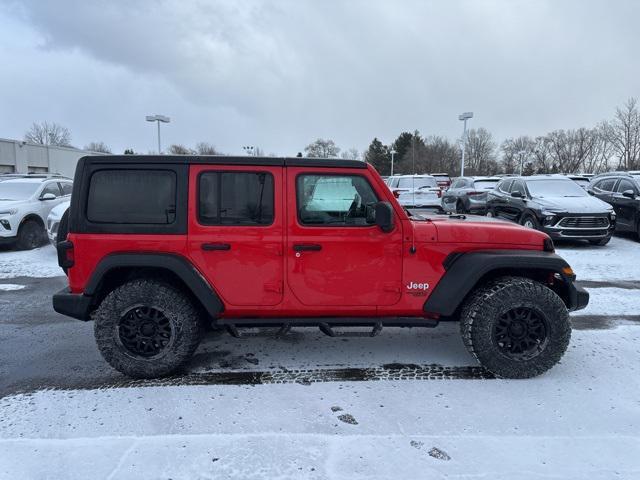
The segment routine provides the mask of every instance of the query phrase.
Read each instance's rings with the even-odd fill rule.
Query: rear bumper
[[[82,294],[75,294],[68,292],[70,291],[66,288],[53,295],[53,307],[56,312],[74,318],[85,321],[90,320],[91,304],[92,297]]]
[[[575,311],[583,309],[588,305],[589,301],[589,293],[581,286],[573,282],[569,284],[569,299],[568,297],[569,304],[567,307],[569,311]]]

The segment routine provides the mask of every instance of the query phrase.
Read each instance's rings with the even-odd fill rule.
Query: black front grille
[[[582,229],[587,228],[606,228],[609,226],[609,222],[608,218],[604,217],[566,217],[561,219],[557,226],[565,228],[578,228]]]

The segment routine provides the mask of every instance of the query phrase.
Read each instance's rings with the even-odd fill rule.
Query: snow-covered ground
[[[3,416],[0,422],[0,474],[8,478],[179,478],[366,478],[399,479],[463,477],[501,479],[553,478],[632,479],[640,478],[640,327],[620,327],[611,331],[575,331],[571,347],[561,364],[542,377],[525,381],[487,380],[383,381],[241,386],[220,385],[158,387],[76,391],[49,391],[0,399]]]
[[[640,316],[640,244],[632,239],[615,237],[608,246],[558,245],[558,253],[570,262],[579,279],[589,281],[590,307],[573,315],[575,328],[570,348],[560,364],[542,377],[529,380],[421,380],[345,381],[338,378],[319,383],[178,385],[60,391],[42,391],[0,398],[0,478],[136,478],[289,478],[376,479],[455,478],[520,479],[539,478],[640,479],[640,325],[628,318]],[[315,370],[376,368],[395,363],[452,367],[474,366],[475,362],[465,351],[454,323],[431,330],[388,329],[376,338],[327,338],[313,330],[297,330],[280,339],[255,329],[239,340],[223,334],[206,339],[193,361],[192,374],[208,375],[223,372],[285,372],[293,370]],[[22,287],[21,277],[60,276],[54,249],[46,247],[32,252],[0,252],[0,290]],[[596,315],[612,320],[602,329],[583,329],[580,325]]]
[[[7,279],[19,277],[52,277],[64,275],[57,263],[56,249],[51,245],[47,245],[30,251],[12,251],[10,250],[0,251],[0,279]]]

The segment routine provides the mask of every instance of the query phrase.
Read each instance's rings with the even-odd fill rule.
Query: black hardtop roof
[[[330,158],[284,157],[229,156],[217,155],[204,156],[194,155],[102,155],[98,156],[86,156],[81,159],[82,163],[99,164],[117,164],[121,163],[136,164],[187,164],[234,165],[265,166],[300,167],[350,168],[366,169],[366,163],[362,161]]]

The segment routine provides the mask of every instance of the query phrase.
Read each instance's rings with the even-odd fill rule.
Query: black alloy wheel
[[[128,353],[136,357],[151,358],[160,354],[169,346],[173,339],[173,331],[170,321],[162,311],[156,308],[149,306],[136,306],[125,313],[120,319],[118,326],[118,338],[121,345]]]
[[[526,307],[519,307],[508,310],[499,317],[493,328],[493,340],[500,353],[511,360],[526,361],[536,357],[544,350],[548,342],[549,330],[549,325],[544,315],[532,308]]]

